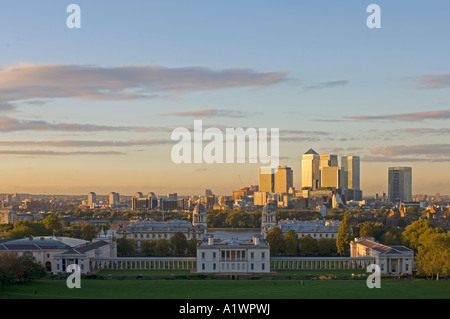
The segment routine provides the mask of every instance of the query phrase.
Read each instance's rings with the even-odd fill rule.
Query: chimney
[[[208,244],[209,246],[214,245],[214,238],[212,234],[211,233],[208,237]]]
[[[260,239],[258,235],[255,235],[253,238],[253,243],[255,246],[259,245],[259,243]]]

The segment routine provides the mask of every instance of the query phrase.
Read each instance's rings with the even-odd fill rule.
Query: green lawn
[[[41,280],[30,283],[6,287],[0,290],[0,298],[74,298],[95,298],[106,299],[110,298],[125,299],[131,298],[136,299],[224,299],[242,299],[246,298],[255,299],[317,299],[336,298],[340,299],[401,298],[409,299],[418,298],[446,299],[450,298],[450,280],[437,281],[425,280],[382,280],[380,289],[368,289],[365,280],[305,280],[301,286],[299,280],[90,280],[84,279],[81,283],[81,289],[68,289],[65,280]]]
[[[100,270],[97,274],[101,276],[122,277],[136,277],[141,275],[144,276],[168,276],[172,275],[179,276],[201,276],[205,274],[201,273],[192,273],[188,270],[167,269],[155,270],[147,270]],[[325,275],[348,276],[360,274],[369,274],[363,269],[343,269],[327,270],[315,269],[313,270],[304,269],[300,270],[279,270],[269,275],[274,276],[318,276]]]

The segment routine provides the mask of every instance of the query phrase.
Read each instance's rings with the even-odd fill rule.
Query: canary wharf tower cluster
[[[360,189],[360,156],[341,156],[341,165],[339,166],[337,155],[326,154],[320,155],[311,148],[302,156],[302,190],[311,191],[315,191],[322,188],[333,188],[341,191],[341,195],[349,200],[362,200],[362,192]]]

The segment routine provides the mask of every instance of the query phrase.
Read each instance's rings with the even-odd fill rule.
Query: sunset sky
[[[17,1],[2,3],[0,13],[0,193],[65,194],[106,194],[113,191],[126,195],[152,191],[159,195],[176,192],[183,195],[202,194],[207,187],[217,194],[230,195],[232,190],[258,182],[258,164],[174,164],[171,159],[171,132],[178,127],[192,128],[195,120],[202,120],[204,127],[231,128],[280,128],[280,164],[293,167],[295,188],[301,189],[301,155],[312,147],[319,154],[356,155],[361,156],[361,187],[364,195],[387,192],[388,166],[411,166],[413,174],[413,194],[450,194],[450,5],[448,1],[392,1],[268,1],[264,0],[226,1],[55,1]],[[366,6],[375,2],[381,7],[381,29],[368,29]],[[76,2],[81,8],[81,29],[68,29],[66,6]]]

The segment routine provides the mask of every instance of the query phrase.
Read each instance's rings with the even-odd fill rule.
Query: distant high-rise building
[[[323,168],[324,167],[333,167],[338,166],[338,156],[336,155],[327,154],[323,154],[321,155],[320,156],[320,165],[319,169]]]
[[[388,176],[388,199],[390,202],[403,201],[412,201],[412,167],[389,167]]]
[[[94,208],[97,202],[96,198],[96,194],[95,192],[92,192],[88,193],[87,205],[92,209],[93,208]]]
[[[313,150],[314,149],[310,149],[302,155],[302,188],[309,188],[313,190],[317,189],[320,185],[320,169],[319,171],[320,163],[320,155]]]
[[[267,192],[272,193],[274,192],[275,176],[273,169],[263,169],[259,168],[258,180],[259,186],[259,191],[262,192]]]
[[[274,176],[274,193],[288,193],[289,189],[293,187],[293,172],[291,168],[286,166],[282,167],[279,167],[276,172]]]
[[[356,190],[360,190],[360,156],[343,156],[341,159],[341,165],[343,172],[343,189],[347,190],[348,189]]]
[[[341,187],[341,167],[337,166],[330,166],[328,167],[322,167],[321,172],[321,187],[333,188],[340,189]]]
[[[109,195],[109,205],[112,207],[117,206],[119,203],[120,202],[119,198],[119,194],[115,192],[111,192]]]

